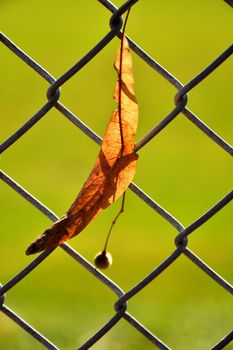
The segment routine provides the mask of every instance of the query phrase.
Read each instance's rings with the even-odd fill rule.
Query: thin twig
[[[124,192],[122,197],[122,201],[120,210],[112,222],[112,223],[109,230],[106,240],[105,245],[103,251],[104,252],[106,253],[106,251],[109,240],[113,227],[115,224],[120,215],[124,212],[125,198],[126,192]]]

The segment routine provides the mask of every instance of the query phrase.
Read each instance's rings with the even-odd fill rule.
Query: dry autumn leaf
[[[26,252],[27,255],[39,252],[50,247],[56,247],[79,233],[104,209],[117,200],[123,193],[127,189],[133,178],[136,170],[137,155],[134,151],[135,146],[133,141],[135,135],[138,121],[138,107],[134,92],[134,84],[131,55],[126,37],[124,36],[114,64],[116,70],[119,78],[114,92],[114,98],[118,105],[118,110],[114,111],[108,124],[105,132],[99,155],[92,171],[73,204],[65,215],[48,229],[29,246]]]

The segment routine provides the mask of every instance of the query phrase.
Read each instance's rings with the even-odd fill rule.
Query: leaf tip
[[[36,249],[36,245],[37,244],[33,243],[26,249],[25,253],[26,255],[30,255],[36,253],[37,252]]]
[[[43,234],[31,243],[30,245],[26,250],[26,255],[29,255],[37,253],[46,249],[45,242],[45,235]]]

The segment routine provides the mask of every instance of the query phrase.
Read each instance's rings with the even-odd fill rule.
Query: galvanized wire
[[[127,311],[127,302],[154,280],[178,259],[181,255],[185,256],[201,270],[227,292],[233,294],[233,287],[188,248],[188,236],[204,223],[210,219],[233,199],[233,191],[225,195],[199,218],[187,227],[183,226],[179,221],[135,184],[131,183],[130,188],[135,194],[177,230],[174,251],[151,272],[126,293],[113,281],[107,277],[67,244],[62,244],[61,249],[109,288],[117,295],[118,299],[115,305],[115,313],[110,320],[82,345],[75,344],[80,349],[88,349],[109,331],[118,322],[123,319],[147,338],[156,348],[170,350],[169,346],[152,333]],[[14,43],[4,34],[0,32],[0,39],[3,44],[50,84],[47,94],[48,101],[41,107],[39,111],[2,143],[0,147],[1,154],[33,127],[50,109],[55,108],[60,112],[85,134],[98,144],[101,145],[101,138],[63,105],[59,101],[60,94],[59,88],[91,61],[93,57],[107,45],[116,36],[121,37],[121,29],[123,21],[121,16],[139,0],[127,0],[119,9],[108,0],[100,0],[98,1],[114,14],[110,17],[110,31],[79,61],[59,78],[56,79]],[[181,113],[223,150],[233,156],[233,147],[211,129],[191,111],[187,107],[188,102],[187,93],[204,80],[233,53],[233,44],[222,53],[201,72],[184,86],[172,74],[167,71],[128,37],[129,43],[132,50],[153,69],[178,90],[174,98],[175,108],[147,133],[136,145],[136,151],[140,150],[174,119]],[[38,341],[47,349],[59,349],[47,339],[13,311],[5,305],[4,295],[13,288],[40,264],[52,253],[54,249],[47,249],[38,256],[8,282],[0,288],[0,310]],[[1,179],[10,187],[55,223],[58,218],[54,213],[7,174],[0,170]],[[233,341],[233,330],[211,348],[214,350],[222,349]],[[232,5],[231,1],[227,1],[228,5]]]

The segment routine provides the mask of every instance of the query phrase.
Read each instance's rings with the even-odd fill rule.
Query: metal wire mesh
[[[233,191],[225,195],[199,218],[187,227],[183,226],[179,221],[152,199],[135,184],[131,183],[130,188],[136,195],[178,231],[175,241],[176,246],[173,252],[146,277],[125,293],[116,283],[97,270],[76,251],[67,244],[63,244],[61,248],[88,271],[114,292],[118,297],[115,307],[115,313],[110,320],[82,345],[76,345],[80,349],[88,349],[102,337],[123,318],[159,349],[170,349],[168,345],[151,332],[127,311],[127,302],[154,280],[179,258],[184,255],[193,263],[227,292],[233,294],[233,287],[188,248],[188,236],[193,234],[195,230],[212,217],[233,199]],[[99,0],[100,3],[113,13],[110,20],[111,29],[81,60],[66,72],[57,80],[48,72],[18,47],[5,35],[1,32],[0,37],[2,44],[29,66],[38,74],[51,84],[47,93],[48,101],[45,105],[12,135],[3,142],[0,147],[0,153],[4,152],[26,133],[51,109],[55,108],[97,144],[101,145],[101,138],[80,120],[59,101],[59,88],[91,61],[93,57],[107,45],[116,36],[121,37],[122,15],[138,0],[127,0],[118,10],[109,0]],[[175,77],[163,68],[134,42],[128,38],[131,49],[154,70],[177,89],[175,97],[175,108],[135,145],[137,152],[141,149],[175,118],[181,113],[209,138],[213,140],[220,148],[229,154],[233,155],[233,148],[212,130],[187,107],[187,93],[198,85],[233,53],[233,44],[222,53],[199,74],[184,86]],[[0,288],[0,310],[39,342],[47,349],[58,349],[53,343],[27,323],[4,303],[4,295],[13,288],[27,275],[33,272],[34,268],[42,263],[54,249],[48,249],[37,257],[7,283]],[[58,219],[56,215],[5,173],[1,170],[1,179],[9,186],[23,197],[42,213],[54,222]],[[222,349],[233,340],[233,331],[226,335],[214,346],[212,350]]]

